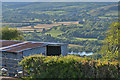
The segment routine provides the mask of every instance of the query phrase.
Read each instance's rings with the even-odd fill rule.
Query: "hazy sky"
[[[120,0],[0,0],[0,1],[5,2],[116,2],[120,1]]]

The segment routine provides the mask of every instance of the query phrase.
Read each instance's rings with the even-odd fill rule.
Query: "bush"
[[[25,57],[20,63],[24,68],[25,76],[26,74],[30,76],[32,76],[27,78],[27,79],[42,78],[118,78],[118,70],[119,66],[118,61],[109,62],[107,61],[95,61],[94,59],[94,61],[90,59],[85,57],[85,58],[69,55],[67,56],[48,56],[36,55],[32,55],[34,56]]]

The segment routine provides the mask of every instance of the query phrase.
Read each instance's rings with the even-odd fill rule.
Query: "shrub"
[[[111,62],[105,61],[98,61],[92,60],[88,58],[85,57],[85,58],[69,55],[67,56],[48,56],[36,55],[32,55],[34,56],[25,57],[20,63],[20,65],[24,67],[25,76],[26,74],[32,77],[28,77],[29,79],[32,78],[30,79],[37,78],[118,78],[118,70],[119,66],[118,61]]]

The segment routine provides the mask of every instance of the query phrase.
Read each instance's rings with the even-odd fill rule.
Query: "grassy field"
[[[113,19],[110,17],[106,17],[105,17],[102,16],[98,18],[102,19]]]
[[[104,14],[107,16],[118,16],[118,11],[113,11],[109,13]]]
[[[58,30],[52,29],[52,30],[44,34],[51,34],[51,36],[56,37],[59,35],[63,33],[63,32],[57,29]]]
[[[79,40],[98,40],[95,38],[80,38],[74,37],[74,39]]]
[[[71,47],[84,47],[80,45],[71,44],[68,45],[69,49]]]
[[[80,41],[89,40],[94,40],[94,41],[98,39],[94,38],[84,38],[72,37],[71,40],[73,41],[77,41],[75,40],[79,41],[78,40]]]

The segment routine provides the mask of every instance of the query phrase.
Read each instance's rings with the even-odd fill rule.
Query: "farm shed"
[[[16,74],[17,72],[22,70],[22,68],[20,67],[18,67],[18,63],[22,60],[25,55],[26,57],[30,55],[38,54],[42,54],[46,56],[54,56],[61,55],[66,56],[68,52],[67,51],[67,44],[63,43],[56,43],[46,42],[42,42],[26,41],[18,41],[4,40],[0,40],[0,44],[2,44],[2,46],[0,46],[0,57],[2,61],[2,68],[3,68],[7,69],[9,74],[12,75]]]

